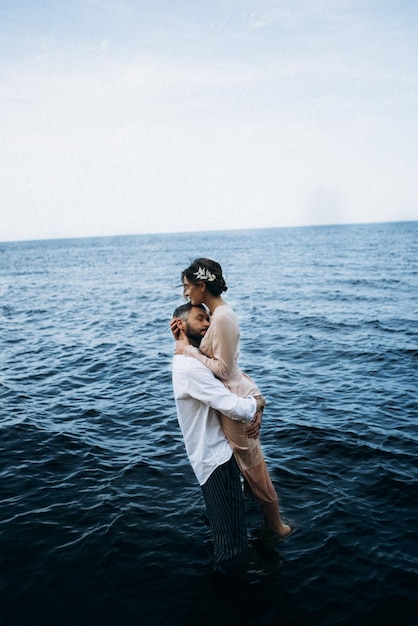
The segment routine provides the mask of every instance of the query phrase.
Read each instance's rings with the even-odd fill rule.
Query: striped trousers
[[[211,475],[205,484],[201,486],[214,542],[214,554],[215,570],[227,573],[245,561],[248,541],[244,499],[241,485],[239,468],[233,455],[230,460],[217,468]]]

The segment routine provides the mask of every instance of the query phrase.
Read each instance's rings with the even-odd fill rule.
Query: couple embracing
[[[277,493],[271,481],[264,459],[258,435],[265,401],[254,381],[240,370],[238,364],[240,331],[235,314],[221,296],[227,289],[220,264],[209,259],[199,258],[182,272],[183,295],[190,301],[174,310],[171,328],[176,340],[175,355],[173,361],[173,387],[179,422],[189,459],[202,490],[214,541],[214,553],[215,571],[228,575],[232,573],[244,563],[247,549],[247,532],[244,503],[240,479],[241,474],[261,508],[266,526],[277,538],[287,537],[293,529],[281,520]]]

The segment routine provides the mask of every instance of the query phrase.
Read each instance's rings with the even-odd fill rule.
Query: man
[[[247,528],[245,516],[245,508],[239,472],[232,450],[221,428],[218,411],[234,419],[247,421],[249,425],[249,436],[257,436],[264,404],[263,396],[242,398],[230,392],[213,374],[210,370],[196,359],[188,358],[181,354],[175,354],[173,360],[173,387],[179,423],[182,433],[188,457],[202,491],[214,541],[214,552],[215,572],[219,574],[229,576],[239,572],[239,566],[245,562],[247,547]],[[176,331],[179,339],[197,347],[210,324],[209,318],[203,305],[194,306],[188,303],[177,308],[172,316],[178,321]]]

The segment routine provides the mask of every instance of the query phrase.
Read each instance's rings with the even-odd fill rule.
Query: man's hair
[[[178,318],[186,322],[187,322],[188,316],[192,308],[196,307],[201,309],[205,311],[206,313],[206,310],[203,304],[193,305],[189,302],[188,303],[178,306],[173,313],[173,318]]]

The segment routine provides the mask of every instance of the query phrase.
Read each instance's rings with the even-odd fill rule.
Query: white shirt
[[[206,366],[196,359],[176,354],[173,359],[173,370],[172,374],[173,388],[179,424],[181,429],[188,457],[199,484],[203,485],[216,468],[229,460],[232,455],[232,450],[222,430],[218,416],[217,411],[234,419],[251,422],[256,411],[256,401],[254,397],[242,398],[230,392],[213,374]]]

